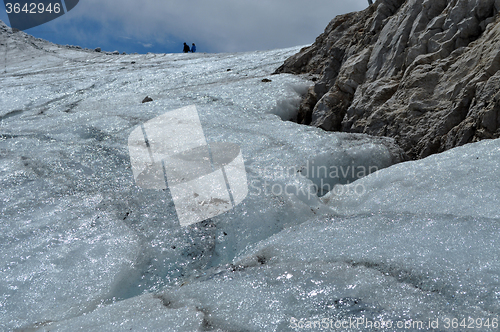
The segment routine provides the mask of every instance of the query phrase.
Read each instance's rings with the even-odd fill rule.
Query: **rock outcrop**
[[[411,158],[422,158],[467,143],[500,136],[500,22],[498,13],[500,9],[500,0],[378,0],[364,11],[342,15],[331,21],[323,34],[318,37],[313,45],[304,49],[289,59],[278,69],[277,73],[311,74],[319,78],[302,101],[297,122],[316,126],[331,131],[354,132],[393,137]]]

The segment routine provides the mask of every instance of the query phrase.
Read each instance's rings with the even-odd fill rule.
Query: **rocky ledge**
[[[319,127],[329,131],[351,132],[393,137],[411,158],[422,158],[467,143],[500,136],[500,22],[497,15],[500,9],[500,0],[378,0],[364,11],[342,15],[331,21],[323,34],[318,37],[312,46],[305,48],[289,59],[278,69],[276,73],[310,74],[317,79],[314,86],[309,89],[300,106],[298,122]]]

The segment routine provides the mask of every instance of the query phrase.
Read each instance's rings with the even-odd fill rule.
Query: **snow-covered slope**
[[[498,141],[488,141],[454,150],[417,162],[395,164],[405,159],[392,140],[361,135],[331,133],[287,121],[294,118],[301,96],[311,83],[293,75],[269,75],[299,48],[240,54],[173,54],[113,55],[61,47],[0,27],[2,72],[0,76],[0,279],[0,327],[6,331],[113,331],[136,330],[163,331],[295,331],[309,320],[330,319],[330,323],[349,321],[424,321],[440,319],[438,331],[445,331],[445,319],[470,317],[488,319],[490,328],[499,310],[498,207]],[[131,132],[143,123],[165,113],[187,105],[196,105],[207,142],[233,142],[242,148],[249,188],[247,199],[227,213],[187,227],[180,227],[169,191],[144,189],[135,185],[126,143]],[[335,191],[319,198],[314,186],[322,183]],[[351,325],[341,330],[373,330]],[[328,171],[327,177],[316,175],[321,168]],[[140,103],[148,95],[153,102]]]

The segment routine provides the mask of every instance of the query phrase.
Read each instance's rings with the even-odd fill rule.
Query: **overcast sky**
[[[66,14],[52,21],[25,31],[30,34],[56,43],[75,45],[91,48],[99,47],[107,51],[133,52],[144,53],[149,52],[162,53],[181,52],[184,40],[190,45],[195,42],[199,52],[236,52],[272,49],[311,44],[324,29],[330,20],[340,14],[365,9],[368,5],[368,0],[185,0],[81,0],[77,6]],[[0,14],[0,19],[10,25],[4,8]]]

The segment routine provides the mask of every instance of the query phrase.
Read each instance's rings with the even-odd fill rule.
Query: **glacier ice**
[[[0,325],[8,330],[70,331],[85,330],[116,331],[135,329],[186,331],[292,331],[295,321],[305,320],[424,321],[460,317],[497,318],[500,300],[498,251],[498,141],[486,141],[461,147],[423,160],[399,163],[405,159],[392,140],[364,135],[330,133],[292,123],[300,97],[310,84],[302,77],[269,74],[298,48],[236,54],[158,54],[113,56],[61,47],[20,34],[11,37],[0,85],[0,175],[1,191],[0,256]],[[207,142],[232,142],[241,147],[249,185],[247,198],[228,213],[185,227],[180,227],[170,191],[136,187],[127,144],[129,135],[136,127],[166,112],[195,104]],[[328,175],[318,176],[319,168],[328,170]],[[140,103],[147,94],[153,102]]]
[[[356,184],[361,185],[366,189],[366,194],[362,198],[351,195],[338,196],[331,192],[322,198],[340,214],[352,214],[382,212],[404,212],[426,214],[448,214],[456,216],[481,217],[497,219],[500,217],[500,182],[495,180],[500,174],[500,167],[497,162],[500,155],[500,140],[486,140],[475,144],[459,147],[452,150],[417,161],[409,162],[381,170],[377,173],[359,180]],[[353,183],[345,186],[352,187]],[[348,187],[343,190],[348,191]]]

